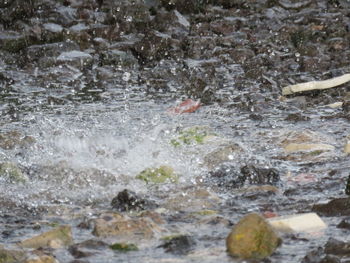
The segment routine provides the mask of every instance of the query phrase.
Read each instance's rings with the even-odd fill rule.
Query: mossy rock
[[[22,262],[25,256],[25,252],[20,250],[9,250],[0,245],[0,263],[11,263]]]
[[[178,175],[175,174],[173,168],[169,166],[161,166],[158,168],[148,168],[139,173],[136,177],[136,178],[144,181],[147,183],[162,183],[171,182],[175,183],[178,182]]]
[[[115,243],[111,245],[110,244],[110,248],[115,251],[123,252],[136,251],[138,250],[138,248],[135,244],[121,243]]]
[[[210,138],[217,135],[210,130],[210,128],[203,126],[193,126],[195,127],[186,128],[179,132],[179,136],[178,136],[170,141],[171,144],[175,147],[177,147],[183,145],[190,145],[203,144]]]
[[[233,228],[231,232],[228,236],[226,240],[226,244],[228,252],[231,256],[247,259],[260,260],[269,257],[276,249],[281,243],[281,239],[277,235],[269,223],[261,216],[255,213],[251,213],[242,218]]]
[[[5,179],[7,181],[13,183],[24,183],[26,182],[26,178],[19,167],[15,164],[10,162],[6,162],[4,163],[0,163],[0,177]]]
[[[51,243],[56,242],[54,243],[58,243],[63,246],[67,246],[72,244],[73,242],[71,226],[67,225],[62,225],[39,235],[19,242],[19,246],[25,248],[32,248],[36,249],[40,247],[49,247]]]

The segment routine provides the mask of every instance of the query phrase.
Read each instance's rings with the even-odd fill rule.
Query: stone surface
[[[4,179],[6,182],[15,183],[23,183],[27,181],[27,180],[26,176],[22,173],[21,169],[14,163],[10,162],[6,162],[4,163],[0,163],[0,178]]]
[[[312,207],[312,211],[316,212],[321,215],[326,216],[349,216],[350,214],[350,198],[339,198],[331,200],[327,203],[323,204],[316,204]]]
[[[71,229],[71,226],[65,225],[64,226],[60,226],[58,227],[43,233],[39,235],[22,241],[18,243],[19,246],[25,248],[34,248],[36,249],[42,247],[50,247],[53,245],[57,248],[57,244],[61,244],[58,246],[66,246],[70,245],[73,241]]]
[[[58,64],[68,64],[76,67],[82,69],[91,67],[92,61],[93,63],[93,58],[90,54],[76,50],[71,51],[63,52],[57,57],[57,59]]]
[[[173,168],[169,166],[161,166],[158,168],[148,168],[140,172],[136,177],[136,178],[144,181],[147,183],[174,183],[178,181],[178,177],[174,172]]]
[[[269,257],[276,249],[280,244],[281,240],[276,234],[270,225],[266,221],[264,218],[257,214],[248,214],[239,221],[233,228],[231,232],[228,236],[226,240],[226,244],[228,252],[231,256],[237,257],[245,259],[255,259],[260,260]]]
[[[188,253],[192,250],[194,249],[195,242],[193,238],[191,236],[185,235],[181,235],[166,239],[166,241],[158,247],[164,248],[164,252],[171,253],[177,255],[184,255]]]
[[[155,203],[148,200],[127,189],[122,190],[124,191],[119,192],[117,196],[113,198],[111,202],[111,206],[121,212],[126,211],[130,211],[137,210],[135,211],[146,210],[144,209],[155,207]]]
[[[114,237],[123,242],[137,241],[151,239],[155,237],[157,233],[160,233],[163,229],[156,224],[149,218],[142,217],[140,218],[132,218],[118,214],[114,214],[110,213],[110,214],[101,215],[98,219],[94,220],[95,224],[94,228],[92,233],[96,236],[101,237]]]
[[[76,258],[82,258],[91,256],[97,254],[102,250],[108,247],[108,244],[100,240],[90,239],[92,240],[87,240],[70,246],[68,250],[69,250],[70,254]]]
[[[1,244],[0,247],[0,262],[3,263],[15,263],[23,261],[25,257],[25,252],[20,250],[15,250],[5,249]]]

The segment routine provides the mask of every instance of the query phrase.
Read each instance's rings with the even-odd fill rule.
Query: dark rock
[[[134,210],[138,211],[147,209],[148,208],[155,207],[155,203],[151,201],[147,200],[142,197],[139,196],[135,193],[126,189],[120,192],[119,192],[117,196],[113,198],[111,202],[111,206],[119,211],[130,211]]]
[[[334,238],[330,238],[327,242],[324,249],[325,249],[325,253],[330,254],[344,256],[350,256],[350,243],[341,241]]]
[[[180,12],[186,14],[198,13],[204,11],[209,1],[207,0],[160,0],[163,7],[164,7],[168,10],[176,9]]]
[[[325,204],[316,204],[312,207],[312,211],[316,212],[324,216],[349,216],[350,214],[350,198],[340,198],[332,200]]]
[[[79,258],[88,257],[96,254],[99,250],[104,249],[108,247],[108,244],[102,241],[93,239],[91,240],[87,240],[83,242],[70,246],[68,250],[75,258]]]
[[[26,47],[28,44],[27,40],[24,34],[22,34],[12,31],[7,31],[5,32],[0,32],[0,49],[14,53],[19,51]]]
[[[262,168],[256,167],[252,165],[247,165],[242,167],[241,166],[241,171],[242,175],[244,175],[250,184],[258,184],[258,185],[262,184],[266,184],[275,185],[279,182],[280,178],[279,174],[277,170],[273,168]]]
[[[39,45],[35,45],[29,46],[26,50],[26,58],[29,64],[30,63],[37,62],[40,67],[47,67],[52,66],[54,65],[56,61],[56,57],[60,55],[62,52],[66,52],[79,49],[79,47],[76,43],[72,42],[58,42],[56,43],[47,44]]]
[[[146,62],[160,59],[166,57],[168,53],[171,48],[170,43],[171,45],[171,38],[169,35],[165,34],[155,31],[151,31],[146,34],[145,37],[138,42],[134,45],[134,50],[137,55],[137,56],[142,62]]]
[[[302,121],[306,121],[310,120],[310,118],[300,113],[292,113],[288,115],[285,119],[287,121],[297,122]]]
[[[100,53],[100,62],[101,66],[108,65],[119,65],[123,67],[136,67],[138,64],[138,60],[131,54],[130,53],[114,49],[103,52]]]
[[[177,255],[184,255],[188,253],[192,250],[195,244],[195,242],[193,238],[189,236],[185,235],[180,235],[182,236],[176,236],[165,242],[161,245],[157,247],[159,247],[164,248],[165,252],[170,253]]]
[[[342,220],[337,226],[337,228],[347,229],[350,230],[350,218],[346,218]]]
[[[325,251],[320,247],[308,253],[307,254],[302,260],[301,263],[339,263],[341,262],[339,258],[333,255],[325,255]]]
[[[223,164],[211,171],[210,170],[209,177],[204,180],[206,180],[212,184],[216,185],[220,187],[224,187],[226,189],[232,189],[241,187],[245,184],[246,176],[238,172],[236,167],[233,166],[229,164]]]

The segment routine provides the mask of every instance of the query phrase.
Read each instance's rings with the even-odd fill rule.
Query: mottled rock
[[[26,176],[22,173],[21,169],[14,163],[10,162],[6,162],[4,163],[0,163],[0,178],[1,178],[8,182],[13,183],[23,183],[27,181],[27,180]]]
[[[188,253],[192,250],[194,249],[195,242],[193,238],[191,236],[185,235],[181,235],[177,236],[166,239],[164,243],[157,247],[165,248],[164,249],[165,252],[170,253],[177,255],[184,255]]]
[[[349,216],[350,214],[350,198],[338,198],[332,200],[327,203],[323,204],[316,204],[312,207],[312,211],[316,212],[324,216]]]
[[[178,181],[178,177],[174,172],[173,168],[169,166],[161,166],[158,168],[148,168],[140,172],[136,177],[136,178],[144,181],[147,183],[163,183],[170,182],[174,183]]]
[[[215,208],[221,200],[216,194],[206,189],[197,188],[199,189],[183,190],[178,194],[166,200],[164,207],[170,210],[175,211],[197,211],[199,207],[202,209],[215,209]]]
[[[21,262],[24,260],[25,256],[25,252],[20,250],[15,250],[5,249],[1,244],[0,246],[0,262],[3,263],[12,263]]]
[[[171,38],[169,35],[155,31],[151,31],[144,35],[146,36],[134,45],[134,50],[136,54],[137,54],[141,61],[146,62],[160,59],[166,57],[171,48]]]
[[[274,168],[262,168],[251,165],[248,165],[241,167],[241,173],[246,177],[247,181],[251,184],[256,184],[260,185],[264,184],[275,185],[280,181],[280,178],[278,170]]]
[[[209,176],[203,180],[211,184],[213,184],[226,189],[239,188],[243,186],[246,180],[246,178],[244,175],[237,171],[237,167],[233,166],[229,164],[223,164],[209,172]]]
[[[40,255],[32,255],[27,259],[23,262],[26,263],[60,263],[51,255],[47,255],[44,254]]]
[[[238,154],[242,153],[243,149],[237,144],[232,143],[232,144],[220,146],[219,148],[207,154],[204,158],[204,162],[207,167],[211,169],[212,169],[223,163],[227,161],[231,161],[235,159],[236,159]]]
[[[248,214],[239,221],[233,228],[231,232],[228,236],[226,240],[226,244],[228,252],[231,256],[247,259],[263,259],[270,256],[276,249],[281,243],[281,240],[276,234],[270,225],[266,222],[264,218],[257,214]]]
[[[138,211],[148,209],[146,208],[151,208],[155,206],[155,203],[144,198],[129,190],[126,189],[120,192],[119,192],[117,196],[113,198],[111,202],[111,206],[121,212],[126,211],[131,211],[135,210]]]
[[[50,247],[54,246],[55,248],[63,246],[67,246],[71,244],[73,241],[71,229],[71,227],[67,225],[63,225],[65,226],[60,226],[39,235],[22,241],[18,243],[19,246],[25,248],[34,248],[36,249],[40,247]]]
[[[92,233],[96,236],[101,237],[116,237],[119,241],[130,242],[130,240],[134,240],[138,242],[142,239],[150,239],[154,237],[158,233],[163,230],[157,225],[149,218],[143,218],[145,217],[137,218],[132,218],[119,214],[113,213],[115,214],[110,213],[101,215],[98,219],[94,220],[95,224],[94,229]]]

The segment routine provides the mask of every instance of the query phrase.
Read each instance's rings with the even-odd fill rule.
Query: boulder
[[[237,155],[243,152],[243,149],[237,144],[232,143],[232,144],[225,145],[221,146],[217,149],[207,154],[204,158],[204,163],[208,168],[212,169],[225,162],[230,161],[231,161],[237,158]]]
[[[233,228],[231,232],[228,236],[226,240],[226,244],[228,252],[231,256],[237,257],[245,259],[249,259],[260,260],[269,257],[276,249],[281,243],[281,239],[277,235],[269,223],[261,216],[257,214],[253,213],[247,215],[240,220]]]
[[[70,245],[73,242],[71,226],[67,225],[63,225],[55,228],[39,235],[22,241],[18,243],[19,246],[25,248],[32,248],[36,249],[42,247],[51,247],[56,248]]]
[[[0,49],[14,53],[18,52],[27,46],[28,44],[27,40],[24,34],[22,34],[12,31],[6,31],[4,32],[0,32]]]

